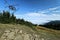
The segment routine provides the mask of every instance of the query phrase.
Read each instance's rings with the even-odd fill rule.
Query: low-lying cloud
[[[59,12],[60,14],[59,10],[56,10],[60,8],[60,7],[56,7],[54,8],[50,8],[47,10],[42,11],[44,10],[36,12],[30,12],[23,14],[15,15],[18,17],[16,18],[21,18],[31,22],[35,24],[40,24],[48,22],[52,20],[60,20],[60,16]]]

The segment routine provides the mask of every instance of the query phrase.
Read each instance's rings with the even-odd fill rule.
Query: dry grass
[[[50,40],[52,40],[53,37],[53,40],[60,40],[60,30],[56,30],[45,28],[46,27],[37,26],[35,29],[41,34],[47,38],[48,38],[48,37],[52,39]]]
[[[56,30],[45,28],[46,27],[37,26],[36,29],[42,30],[52,33],[56,33],[60,34],[60,30]]]
[[[31,29],[30,27],[23,25],[16,24],[18,25],[14,24],[0,24],[0,37],[4,32],[4,30],[8,29],[12,29],[17,28],[27,32],[28,33],[33,34],[31,33],[35,33],[40,34],[38,35],[42,37],[40,38],[46,38],[44,39],[48,40],[48,38],[51,38],[49,40],[60,40],[60,29],[59,31],[46,28],[42,27],[39,26],[35,27],[36,31]]]

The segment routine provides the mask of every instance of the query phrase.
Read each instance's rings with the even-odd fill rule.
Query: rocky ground
[[[34,30],[29,27],[22,25],[18,25],[6,24],[0,24],[0,40],[60,40],[60,34],[59,36],[60,32],[59,30],[59,33],[55,34],[47,32],[47,31],[42,30],[36,31],[38,30]]]

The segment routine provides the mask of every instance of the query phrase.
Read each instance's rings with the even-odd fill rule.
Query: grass
[[[37,29],[36,30],[40,33],[42,37],[47,38],[50,38],[50,40],[60,40],[60,30],[56,30],[50,29],[43,27],[39,26],[35,28]],[[42,35],[43,35],[44,36],[42,36]],[[47,40],[48,40],[49,39],[47,39]]]
[[[17,29],[23,30],[23,31],[31,34],[35,32],[29,27],[24,25],[16,24],[0,24],[0,37],[2,33],[3,34],[5,30],[9,29],[7,30],[14,29],[16,28]]]
[[[32,28],[29,27],[24,25],[16,24],[0,24],[0,38],[6,29],[10,30],[8,29],[13,29],[17,28],[18,29],[23,30],[23,31],[31,34],[34,33],[38,34],[41,38],[43,38],[47,40],[60,40],[60,30],[56,31],[58,30],[54,30],[46,28],[39,26],[35,27],[34,25],[33,27],[33,31]]]

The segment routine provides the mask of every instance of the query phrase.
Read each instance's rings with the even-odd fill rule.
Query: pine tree
[[[10,18],[11,22],[14,23],[16,22],[16,18],[13,13]]]

